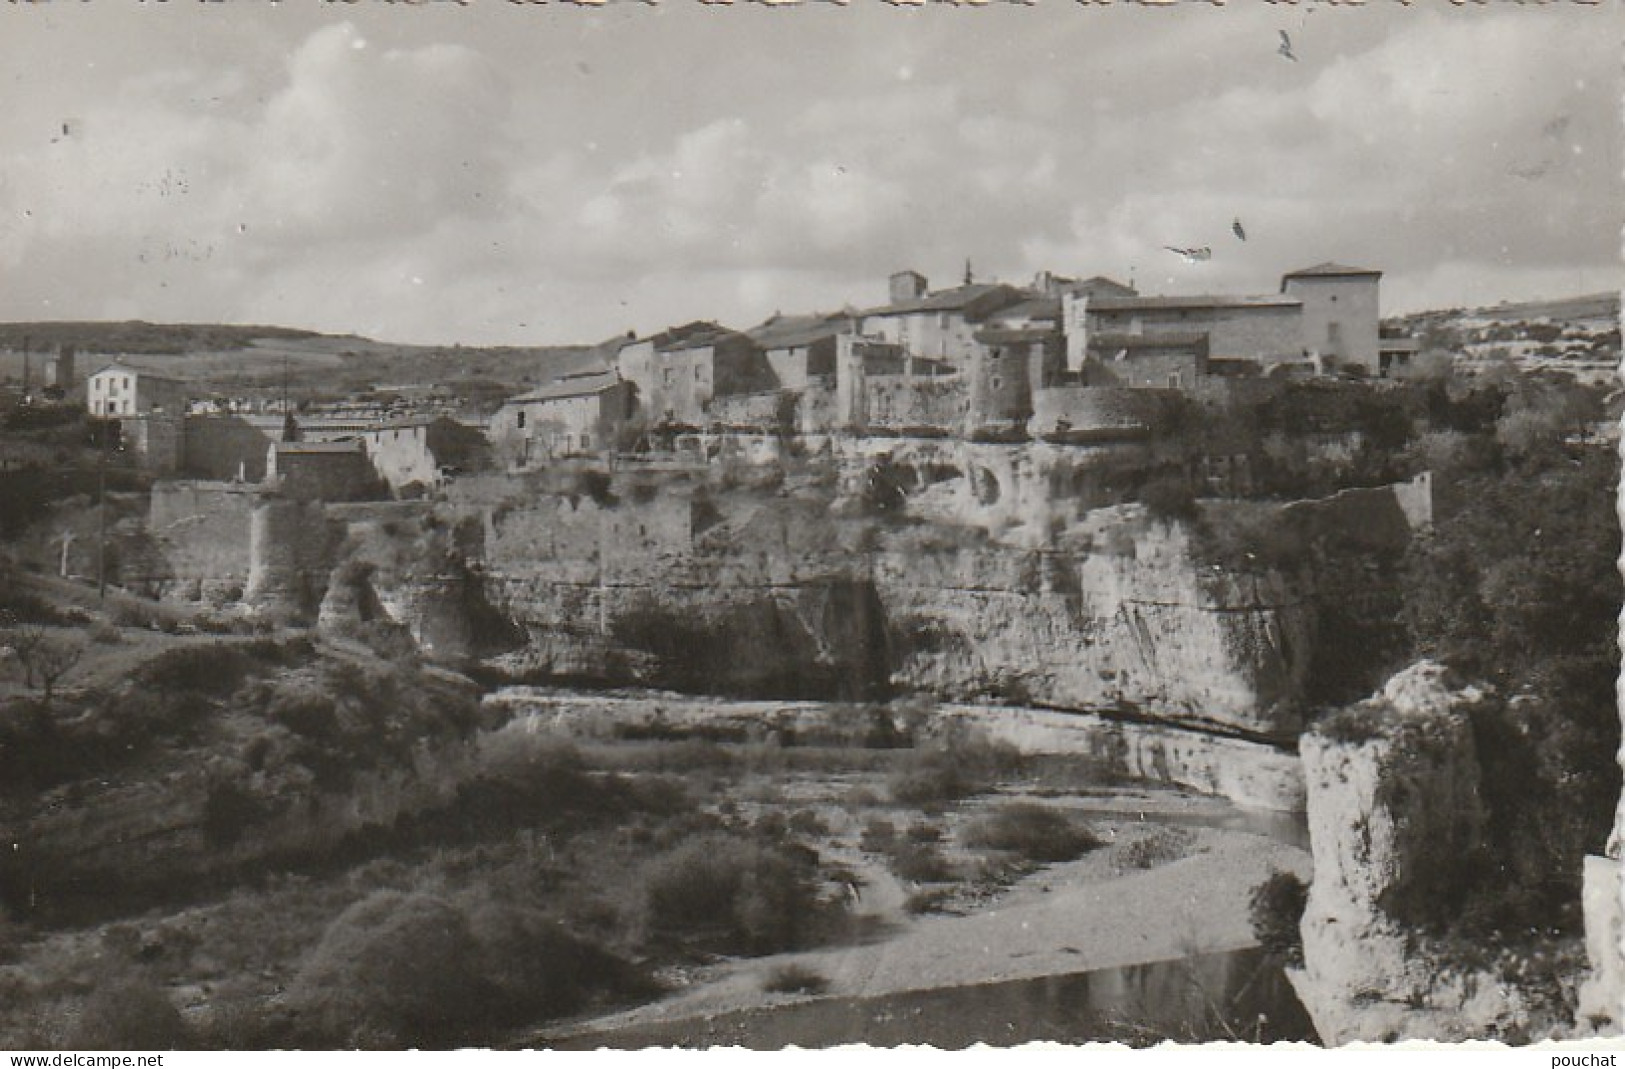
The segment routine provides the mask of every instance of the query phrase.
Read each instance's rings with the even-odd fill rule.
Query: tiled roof
[[[1103,332],[1090,335],[1089,340],[1090,347],[1103,349],[1174,348],[1199,347],[1208,343],[1208,335],[1200,332],[1176,332],[1168,331],[1145,333],[1113,333]]]
[[[1301,300],[1277,295],[1247,296],[1213,295],[1193,295],[1189,296],[1152,296],[1098,298],[1089,302],[1089,312],[1126,312],[1146,310],[1191,308],[1196,309],[1214,308],[1279,307],[1301,307]]]
[[[108,364],[91,374],[91,378],[108,371],[119,371],[134,374],[151,381],[157,381],[179,385],[184,381],[174,377],[166,375],[147,367],[127,362],[121,359]]]
[[[1326,262],[1314,266],[1290,272],[1283,275],[1283,279],[1303,277],[1381,276],[1381,271],[1338,264],[1334,262]]]
[[[298,454],[338,454],[362,451],[363,447],[360,439],[345,439],[334,441],[321,441],[277,442],[272,443],[272,447],[279,455],[287,453]]]
[[[613,387],[622,381],[617,371],[605,369],[579,373],[562,377],[526,393],[507,399],[504,404],[536,402],[597,394]]]
[[[866,310],[861,315],[895,315],[919,312],[960,310],[987,296],[1002,291],[1017,292],[1004,284],[990,283],[974,283],[926,295],[922,297]]]
[[[1057,327],[999,328],[995,327],[977,331],[974,336],[976,341],[986,344],[994,344],[1037,341],[1061,337]]]
[[[845,315],[836,314],[831,316],[776,317],[745,332],[762,349],[776,349],[808,345],[847,332],[849,320]]]
[[[652,339],[655,349],[661,351],[674,351],[716,344],[728,338],[741,336],[738,332],[711,322],[701,321],[674,328],[657,335]]]
[[[990,316],[989,320],[993,322],[1016,319],[1059,320],[1061,313],[1061,301],[1057,298],[1035,298],[1004,308]]]

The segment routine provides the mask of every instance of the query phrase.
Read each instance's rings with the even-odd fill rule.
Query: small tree
[[[85,642],[81,636],[57,634],[41,626],[37,625],[15,629],[6,635],[6,640],[13,650],[23,668],[25,685],[41,692],[44,702],[49,703],[59,682],[78,665],[85,652]]]
[[[1249,918],[1253,933],[1266,953],[1292,967],[1302,967],[1304,963],[1301,921],[1307,905],[1308,887],[1302,879],[1292,872],[1277,870],[1252,890],[1249,899]]]

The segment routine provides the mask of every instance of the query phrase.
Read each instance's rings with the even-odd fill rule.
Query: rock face
[[[1410,921],[1425,912],[1452,878],[1452,870],[1478,846],[1484,817],[1478,793],[1479,768],[1466,709],[1482,698],[1474,689],[1451,689],[1444,667],[1424,661],[1395,676],[1377,695],[1326,720],[1301,739],[1314,876],[1302,924],[1305,967],[1289,975],[1324,1042],[1520,1038],[1530,1026],[1530,1007],[1491,971],[1445,968],[1423,951]]]
[[[1621,863],[1617,858],[1589,856],[1585,860],[1583,896],[1587,955],[1592,974],[1579,990],[1578,1021],[1607,1034],[1618,1035],[1625,1020],[1625,903],[1621,903],[1625,891]]]
[[[917,691],[950,701],[1111,713],[1284,743],[1296,738],[1310,691],[1332,679],[1320,634],[1392,618],[1391,605],[1360,609],[1360,596],[1392,582],[1337,559],[1279,566],[1220,566],[1204,559],[1185,524],[1154,519],[1142,507],[1106,504],[1122,497],[1113,473],[1148,461],[1119,449],[855,439],[831,446],[830,460],[797,492],[680,473],[536,482],[498,476],[457,481],[442,501],[322,505],[258,495],[249,510],[223,495],[178,497],[153,513],[182,535],[195,523],[248,526],[245,608],[253,614],[359,635],[376,622],[406,629],[422,653],[443,661],[483,660],[510,679],[648,686],[742,697],[860,701]],[[1372,501],[1383,506],[1385,552],[1404,542],[1410,528],[1389,490],[1369,490],[1295,508],[1294,526],[1320,535],[1371,528]],[[242,563],[176,550],[172,565],[185,591],[208,589],[212,570]]]
[[[893,677],[900,685],[961,701],[996,699],[1068,709],[1132,708],[1155,718],[1286,738],[1299,729],[1299,702],[1315,634],[1315,607],[1282,576],[1234,577],[1196,563],[1182,527],[1124,518],[1111,547],[1088,551],[1022,551],[1002,546],[931,553],[901,549],[876,556],[875,586],[896,634]]]
[[[928,693],[950,701],[1046,706],[1072,710],[1120,709],[1148,717],[1285,740],[1294,736],[1314,643],[1317,610],[1282,576],[1232,577],[1195,561],[1184,531],[1131,511],[1103,518],[1098,544],[1038,550],[939,523],[844,523],[795,502],[746,503],[702,530],[684,502],[623,503],[613,508],[545,501],[492,514],[482,561],[489,597],[528,633],[525,648],[503,662],[515,676],[594,677],[610,682],[759,697],[860,700],[899,691]]]

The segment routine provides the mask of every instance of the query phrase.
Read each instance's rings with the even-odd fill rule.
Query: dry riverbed
[[[1013,790],[978,800],[948,817],[957,825],[990,808],[1013,801],[1036,801],[1076,814],[1107,842],[1078,860],[1044,866],[995,891],[973,888],[946,891],[939,911],[914,916],[907,902],[920,888],[894,876],[883,861],[853,846],[852,837],[834,833],[825,849],[848,865],[862,883],[851,908],[871,937],[851,945],[722,962],[668,978],[677,988],[661,1001],[548,1030],[531,1041],[567,1043],[587,1038],[613,1045],[619,1034],[746,1011],[770,1009],[822,998],[864,998],[1074,974],[1256,946],[1247,917],[1247,894],[1275,869],[1310,876],[1308,851],[1273,837],[1221,825],[1245,822],[1246,816],[1220,801],[1173,790],[1125,788],[1121,791],[1036,799]],[[816,991],[773,991],[776,977],[805,976]],[[830,806],[823,814],[839,830],[842,813]]]

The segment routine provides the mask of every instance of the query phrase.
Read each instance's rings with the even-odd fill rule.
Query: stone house
[[[780,389],[799,391],[805,389],[811,379],[832,379],[836,372],[837,336],[850,332],[850,319],[842,313],[830,316],[787,317],[776,315],[763,323],[746,331],[746,335],[761,349]]]
[[[1031,296],[1011,286],[999,283],[970,283],[942,291],[928,292],[926,277],[908,270],[890,276],[890,304],[853,314],[853,332],[900,346],[909,355],[937,360],[960,370],[968,365],[977,345],[974,334],[997,311],[1022,303]]]
[[[1190,389],[1209,372],[1208,348],[1210,335],[1200,332],[1170,332],[1145,334],[1094,334],[1090,340],[1090,360],[1085,368],[1089,385]]]
[[[312,442],[306,441],[272,442],[267,451],[265,483],[274,485],[284,496],[303,500],[350,501],[377,497],[381,486],[360,438],[340,441]]]
[[[1281,294],[1301,302],[1302,349],[1330,358],[1340,365],[1360,367],[1373,376],[1381,372],[1379,288],[1381,272],[1329,262],[1288,273],[1281,280]]]
[[[651,425],[704,426],[708,402],[715,396],[756,393],[775,389],[777,382],[764,354],[747,335],[707,322],[695,322],[625,344],[617,353],[616,368],[622,378],[634,386],[639,411]]]
[[[1055,325],[1021,328],[989,327],[975,333],[977,345],[967,371],[968,402],[965,425],[966,435],[1011,430],[1024,430],[1033,412],[1033,394],[1056,380],[1063,368],[1063,339]]]
[[[1094,335],[1205,335],[1207,342],[1207,354],[1210,358],[1251,360],[1263,365],[1301,359],[1305,353],[1302,300],[1290,295],[1240,296],[1194,295],[1190,296],[1063,298],[1070,310],[1063,315],[1069,332],[1069,365],[1077,364],[1079,340],[1084,351],[1095,348],[1088,338]],[[1075,337],[1080,317],[1084,323],[1085,338]]]
[[[183,414],[188,386],[180,381],[116,360],[88,377],[86,396],[87,411],[92,415],[102,417],[144,415],[156,412]]]
[[[488,434],[502,459],[512,466],[526,467],[566,457],[598,454],[618,447],[621,434],[635,412],[636,386],[614,369],[597,369],[564,376],[543,386],[505,401],[492,419]]]
[[[362,430],[359,435],[368,457],[379,476],[396,492],[414,484],[426,488],[440,485],[466,449],[463,444],[471,437],[481,437],[478,429],[466,426],[446,416],[419,416],[392,420]]]

